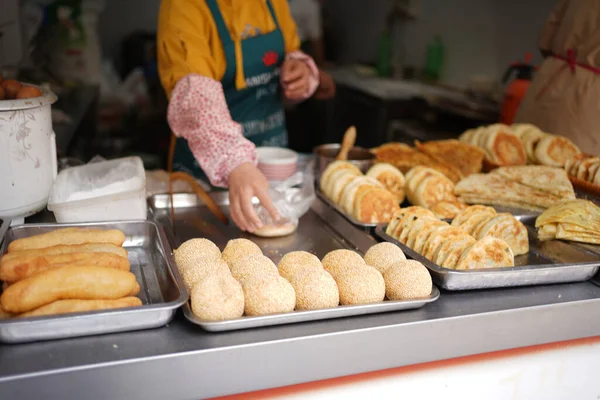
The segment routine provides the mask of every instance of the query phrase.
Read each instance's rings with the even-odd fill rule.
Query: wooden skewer
[[[205,204],[209,209],[223,224],[228,225],[229,222],[227,217],[208,194],[198,183],[193,177],[188,174],[184,172],[174,172],[170,174],[170,180],[173,181],[178,180],[182,180],[189,183],[195,193]]]
[[[349,152],[354,146],[356,139],[357,132],[355,126],[350,126],[345,133],[342,142],[340,151],[337,156],[335,160],[347,160]]]

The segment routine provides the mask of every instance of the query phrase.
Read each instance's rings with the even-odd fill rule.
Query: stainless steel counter
[[[186,322],[180,313],[168,327],[147,331],[20,345],[0,346],[0,398],[80,398],[93,399],[118,398],[171,399],[200,398],[251,391],[487,352],[600,335],[600,288],[590,283],[573,284],[453,293],[444,292],[440,300],[419,310],[216,334],[208,333]]]

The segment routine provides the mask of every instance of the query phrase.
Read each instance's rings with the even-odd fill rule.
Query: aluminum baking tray
[[[4,254],[9,243],[16,239],[46,232],[60,228],[75,226],[79,227],[107,229],[119,229],[127,235],[124,245],[128,252],[132,272],[136,277],[141,289],[138,295],[143,304],[141,307],[78,313],[47,317],[36,317],[24,319],[0,320],[0,342],[9,343],[18,343],[138,330],[160,327],[169,323],[179,307],[187,301],[188,294],[176,269],[171,249],[163,229],[153,221],[126,221],[118,222],[63,224],[29,224],[11,228],[7,233],[0,254]]]
[[[389,312],[416,309],[424,306],[429,303],[436,301],[440,297],[440,292],[434,285],[432,291],[430,298],[416,300],[404,301],[385,301],[377,303],[363,305],[341,306],[326,309],[303,311],[297,311],[286,313],[252,317],[244,317],[227,321],[211,322],[201,320],[193,314],[189,302],[186,302],[183,308],[184,315],[189,321],[199,326],[208,331],[217,332],[255,328],[287,324],[322,320]]]
[[[332,208],[341,215],[348,221],[354,225],[363,229],[368,232],[372,232],[378,225],[377,223],[367,223],[361,222],[352,216],[348,214],[336,204],[325,196],[326,195],[316,188],[316,192],[319,198],[330,207]]]
[[[531,215],[521,216],[515,216],[524,223],[528,230],[530,249],[529,253],[515,257],[515,267],[464,271],[460,271],[443,268],[393,238],[385,233],[386,226],[376,227],[375,234],[382,240],[391,242],[399,246],[407,256],[420,262],[428,268],[436,285],[447,290],[465,290],[510,287],[584,281],[591,279],[600,269],[600,256],[582,247],[558,240],[544,241],[539,241],[534,226],[536,216]]]
[[[179,246],[181,242],[196,237],[204,237],[210,239],[222,249],[230,239],[241,237],[249,238],[259,245],[265,254],[276,263],[288,252],[298,250],[308,251],[321,258],[330,251],[342,248],[352,249],[363,254],[376,242],[370,235],[353,226],[335,211],[318,199],[301,219],[297,230],[294,234],[280,238],[260,238],[241,232],[233,225],[225,226],[216,219],[194,194],[174,194],[173,200],[175,220],[170,222],[170,201],[168,195],[157,195],[149,198],[150,209],[156,221],[165,225],[167,236],[173,247]],[[439,290],[434,288],[429,298],[410,301],[386,301],[369,305],[343,306],[329,309],[305,311],[296,311],[289,313],[255,317],[244,317],[233,320],[218,322],[203,321],[194,316],[188,302],[183,307],[184,314],[189,321],[200,326],[207,331],[227,331],[336,318],[419,308],[439,298]],[[228,194],[224,192],[214,192],[209,194],[221,208],[228,214]],[[175,234],[171,233],[171,228],[175,228]]]

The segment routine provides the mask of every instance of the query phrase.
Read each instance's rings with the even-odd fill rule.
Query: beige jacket
[[[582,151],[600,156],[600,74],[575,65],[573,73],[568,63],[550,56],[543,62],[522,102],[515,118],[515,122],[528,122],[536,125],[546,132],[559,134],[569,138],[579,146]],[[600,0],[560,0],[547,21],[541,33],[538,44],[542,51],[566,57],[569,49],[574,51],[576,63],[600,68]]]

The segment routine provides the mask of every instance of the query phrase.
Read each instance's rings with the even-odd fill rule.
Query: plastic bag
[[[265,225],[283,225],[291,223],[297,225],[299,220],[310,208],[316,197],[314,187],[313,162],[310,162],[302,172],[298,172],[278,185],[269,189],[269,193],[273,203],[281,218],[277,221],[273,221],[271,216],[260,202],[254,205],[256,211],[261,221]]]

